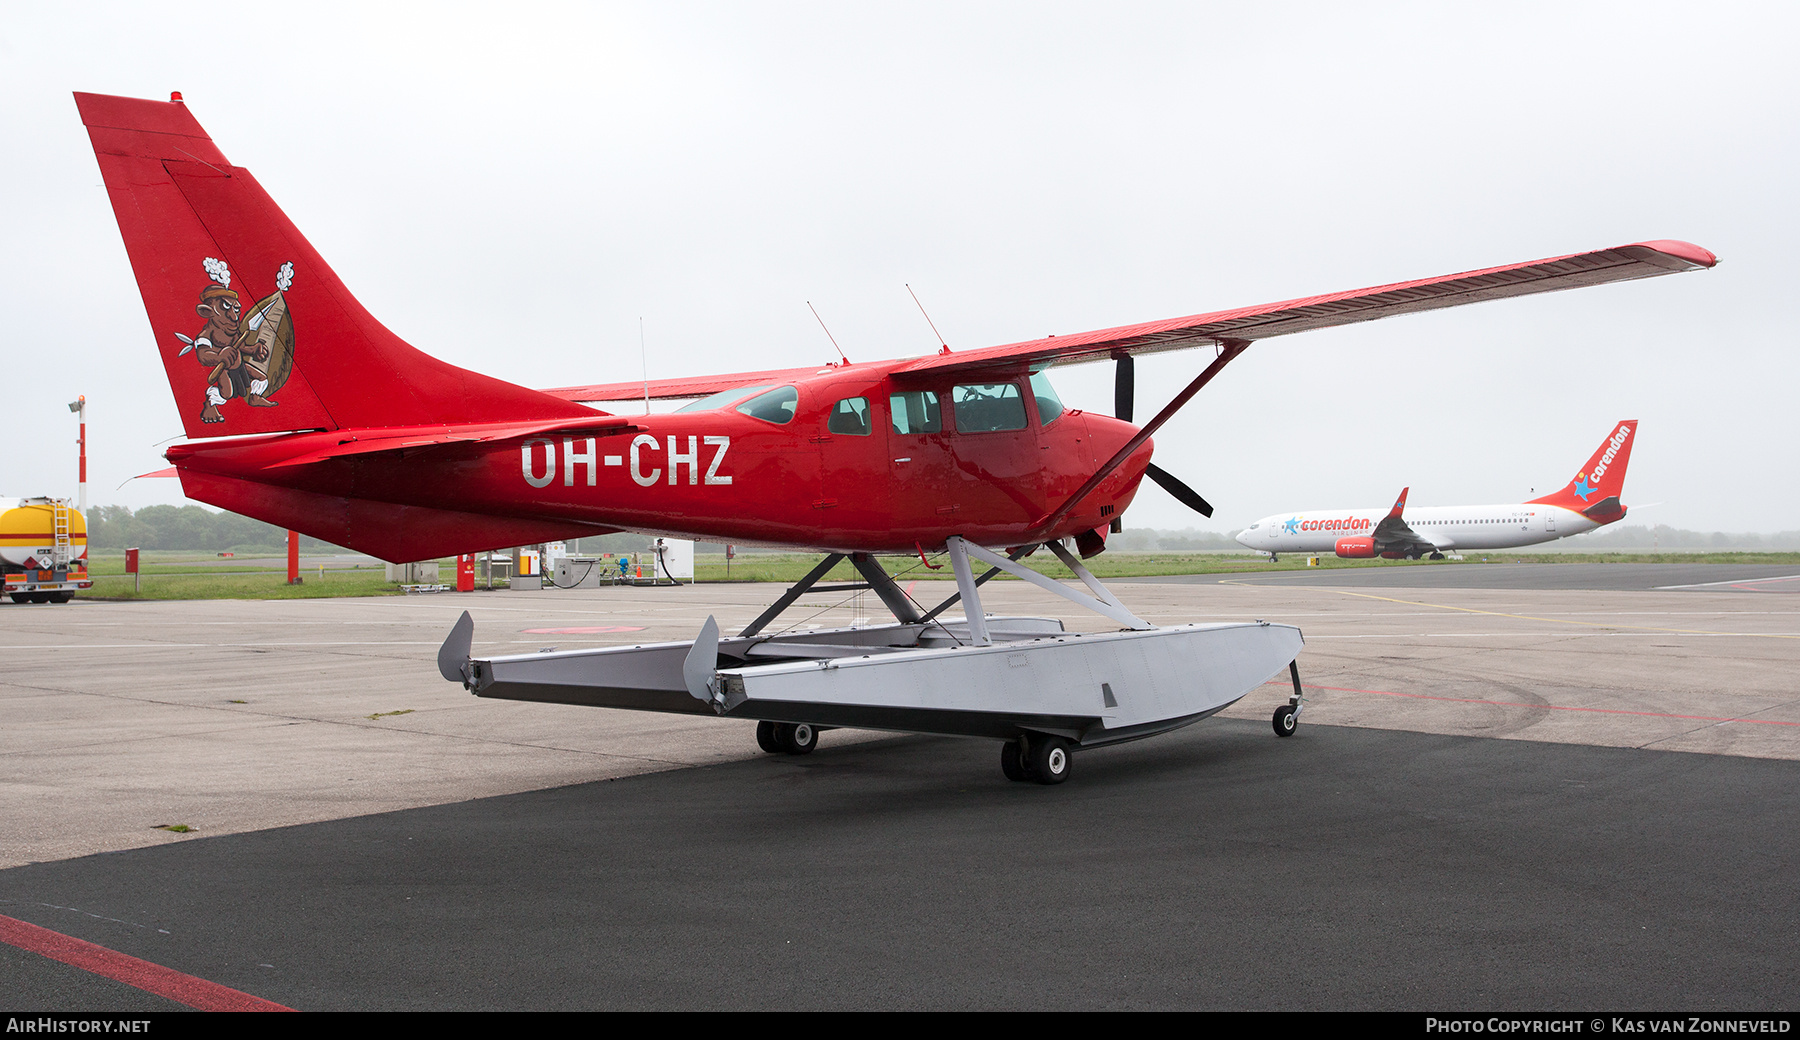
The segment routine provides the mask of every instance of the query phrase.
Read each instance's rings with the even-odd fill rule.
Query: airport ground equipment
[[[92,587],[87,564],[87,533],[83,514],[65,499],[38,497],[17,499],[0,499],[0,573],[4,580],[4,592],[16,603],[68,603],[77,590]]]
[[[634,646],[473,658],[473,619],[465,612],[439,652],[440,673],[481,697],[757,719],[759,745],[768,752],[811,752],[822,729],[854,727],[990,738],[1002,741],[1002,771],[1009,779],[1058,784],[1068,777],[1073,752],[1160,734],[1209,717],[1287,668],[1295,681],[1295,696],[1273,718],[1278,735],[1291,735],[1298,718],[1299,689],[1296,657],[1304,642],[1298,628],[1262,622],[1153,626],[1132,614],[1060,544],[1049,545],[1092,594],[1076,591],[998,554],[953,537],[950,550],[959,592],[929,612],[918,608],[871,557],[852,558],[864,582],[822,587],[816,582],[844,557],[832,554],[737,637],[723,637],[711,616],[695,639]],[[1122,623],[1118,632],[1073,633],[1052,617],[989,617],[980,610],[979,585],[1003,570]],[[769,633],[768,625],[803,593],[874,590],[896,615],[893,624]],[[940,617],[944,608],[961,601],[962,617]],[[972,558],[990,565],[978,580]]]

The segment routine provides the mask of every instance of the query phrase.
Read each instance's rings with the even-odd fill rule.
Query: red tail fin
[[[1402,517],[1403,512],[1410,489],[1410,487],[1403,488],[1386,519],[1398,519]]]
[[[1605,523],[1621,518],[1625,511],[1619,500],[1638,423],[1637,419],[1618,422],[1584,466],[1565,487],[1551,494],[1532,500],[1533,503],[1559,506],[1573,510]]]
[[[89,132],[188,437],[201,437],[282,431],[574,417],[594,414],[584,407],[438,361],[406,344],[365,311],[247,170],[232,166],[179,100],[163,102],[76,93],[76,102]]]

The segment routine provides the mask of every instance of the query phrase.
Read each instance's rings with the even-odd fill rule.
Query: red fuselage
[[[168,455],[190,479],[190,495],[206,499],[206,474],[317,494],[467,514],[827,551],[906,552],[941,549],[951,534],[996,547],[1028,544],[1104,527],[1128,507],[1151,458],[1152,443],[1142,445],[1052,528],[1037,526],[1138,431],[1128,423],[1041,400],[1024,374],[897,381],[893,362],[836,367],[774,388],[777,405],[757,418],[732,396],[705,410],[619,417],[629,424],[595,432],[577,429],[478,443],[428,444],[293,464],[290,460],[360,439],[394,438],[394,428],[301,433],[177,445]],[[753,402],[771,392],[746,390],[741,396]]]

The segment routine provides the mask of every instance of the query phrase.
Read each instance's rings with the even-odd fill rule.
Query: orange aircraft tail
[[[1533,504],[1553,505],[1573,510],[1601,523],[1610,523],[1622,518],[1626,511],[1620,500],[1623,483],[1638,424],[1637,420],[1619,421],[1586,464],[1565,487],[1551,494],[1531,500]]]

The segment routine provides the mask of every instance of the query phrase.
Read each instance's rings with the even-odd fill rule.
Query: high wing
[[[1681,241],[1661,240],[1485,269],[1223,311],[923,357],[893,369],[895,375],[985,370],[1012,370],[1053,363],[1073,363],[1199,347],[1229,340],[1249,341],[1466,304],[1711,268],[1718,258],[1705,248]],[[819,373],[817,366],[685,378],[630,381],[546,389],[542,393],[575,402],[697,398],[744,385],[791,382]]]
[[[895,375],[967,369],[1013,369],[1043,364],[1093,361],[1125,354],[1146,354],[1235,341],[1248,341],[1503,298],[1562,290],[1714,267],[1718,259],[1707,249],[1681,241],[1652,241],[1584,253],[1255,306],[926,357],[895,369]]]
[[[813,376],[823,370],[820,365],[806,367],[646,381],[642,380],[546,389],[542,393],[574,402],[617,402],[650,399],[679,399],[703,397],[737,387],[762,383],[781,384]]]

